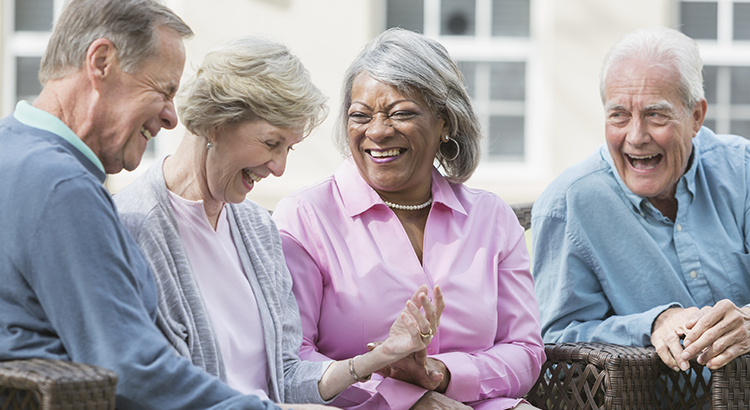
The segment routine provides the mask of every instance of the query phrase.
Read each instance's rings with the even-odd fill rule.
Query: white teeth
[[[142,126],[140,130],[141,134],[148,140],[146,141],[150,141],[151,138],[152,140],[152,135],[150,131],[143,126]]]
[[[629,157],[633,159],[639,160],[650,159],[655,157],[659,154],[641,156],[637,156],[629,154],[628,155]]]
[[[396,156],[400,154],[400,150],[398,149],[391,149],[393,150],[383,151],[376,151],[370,150],[370,155],[377,158],[390,157]]]
[[[253,172],[247,169],[244,169],[243,171],[246,176],[255,182],[259,182],[263,179],[262,178]]]

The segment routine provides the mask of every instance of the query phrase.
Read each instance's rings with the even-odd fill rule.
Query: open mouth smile
[[[632,167],[639,170],[648,170],[655,169],[660,163],[663,157],[663,154],[644,155],[640,156],[628,154],[625,155]]]
[[[252,171],[248,169],[243,169],[243,176],[247,177],[246,179],[250,180],[247,182],[260,182],[263,178]]]
[[[151,132],[143,126],[142,126],[140,130],[140,133],[145,137],[147,141],[150,141],[153,137]]]
[[[395,148],[388,150],[378,150],[366,149],[364,150],[368,155],[374,159],[379,160],[386,160],[390,159],[395,158],[407,151],[403,148]]]

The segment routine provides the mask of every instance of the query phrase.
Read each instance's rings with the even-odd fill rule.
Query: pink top
[[[441,286],[446,303],[440,326],[428,349],[428,355],[444,362],[451,372],[451,381],[445,395],[479,409],[504,409],[514,407],[533,385],[545,359],[536,302],[523,230],[511,208],[494,194],[449,183],[434,169],[432,186],[433,204],[425,227],[423,261],[421,265],[400,222],[372,188],[361,178],[350,158],[330,178],[282,199],[273,214],[281,233],[283,248],[294,282],[294,289],[300,308],[304,338],[299,357],[310,360],[343,359],[366,352],[366,343],[386,339],[390,327],[407,300],[420,285]],[[356,384],[344,391],[332,404],[342,407],[364,409],[409,409],[426,391],[404,382],[375,375],[370,382]]]
[[[215,231],[208,221],[202,201],[189,201],[168,190],[170,200],[179,231],[218,340],[229,386],[244,394],[253,394],[264,400],[268,400],[268,364],[259,309],[254,294],[241,263],[231,232],[226,212],[222,211]]]

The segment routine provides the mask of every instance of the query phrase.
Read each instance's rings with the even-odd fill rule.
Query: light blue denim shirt
[[[694,139],[691,166],[677,184],[678,213],[674,222],[662,215],[646,198],[635,195],[623,184],[605,144],[586,159],[562,173],[539,197],[532,210],[533,270],[540,311],[544,342],[594,341],[639,346],[650,346],[651,326],[657,315],[670,306],[704,307],[726,298],[741,306],[750,303],[750,256],[748,252],[749,227],[746,223],[750,204],[750,141],[737,136],[717,135],[704,126]]]

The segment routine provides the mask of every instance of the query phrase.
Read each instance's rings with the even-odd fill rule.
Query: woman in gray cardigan
[[[159,162],[114,197],[122,220],[143,251],[153,271],[159,294],[158,326],[180,354],[245,394],[252,394],[281,403],[327,403],[352,383],[367,380],[370,374],[427,347],[438,324],[444,304],[438,288],[434,302],[428,299],[426,285],[417,290],[393,325],[387,341],[371,346],[371,352],[344,361],[302,362],[297,355],[302,338],[298,308],[276,228],[267,210],[244,198],[254,185],[270,174],[282,175],[288,151],[322,121],[326,114],[325,97],[312,83],[305,68],[283,45],[250,36],[230,43],[208,54],[197,72],[184,87],[185,98],[179,109],[179,117],[188,130],[177,151]],[[171,98],[166,91],[154,89],[157,98]],[[146,123],[140,132],[145,139],[151,138]],[[286,408],[312,408],[316,406],[290,405]]]

